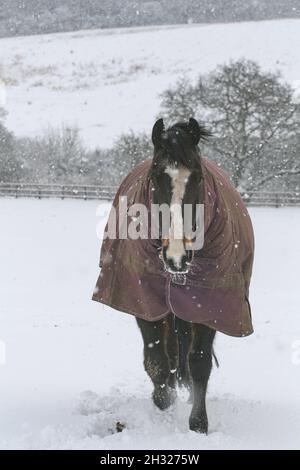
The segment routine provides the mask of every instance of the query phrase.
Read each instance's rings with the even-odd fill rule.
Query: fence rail
[[[23,198],[58,198],[63,199],[68,198],[90,200],[111,200],[116,193],[117,187],[89,185],[70,185],[48,184],[6,183],[0,183],[0,197]],[[247,194],[242,196],[246,204],[250,206],[271,206],[275,207],[286,206],[300,206],[300,192],[266,192],[261,191]]]
[[[90,199],[109,200],[113,198],[117,188],[115,187],[103,187],[88,185],[69,185],[47,184],[4,183],[3,183],[0,186],[0,197],[10,197],[17,198],[21,197],[36,198],[40,199],[45,198],[58,198],[63,199],[67,198],[78,199]]]
[[[300,193],[296,192],[254,192],[254,193],[247,195],[242,196],[245,203],[249,206],[268,206],[272,207],[293,206],[300,206]]]

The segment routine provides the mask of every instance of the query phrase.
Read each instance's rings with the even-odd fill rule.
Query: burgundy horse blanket
[[[239,194],[235,189],[226,174],[217,166],[206,158],[201,158],[203,178],[199,188],[204,206],[204,243],[202,248],[195,252],[189,273],[179,276],[173,275],[165,270],[163,262],[159,256],[159,240],[143,239],[117,239],[104,238],[102,245],[100,259],[101,270],[92,299],[118,310],[134,315],[148,321],[155,321],[163,318],[171,312],[178,317],[186,321],[203,324],[226,334],[237,337],[250,335],[253,331],[249,299],[249,287],[252,269],[254,250],[254,237],[251,221],[247,210]],[[128,204],[140,203],[149,207],[151,203],[152,186],[149,177],[151,160],[144,162],[137,167],[124,179],[116,195],[113,205],[118,213],[120,196],[127,196]]]

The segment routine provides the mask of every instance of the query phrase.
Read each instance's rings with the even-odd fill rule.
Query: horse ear
[[[212,132],[209,130],[203,125],[198,123],[194,118],[190,118],[187,127],[189,133],[192,139],[194,145],[198,145],[199,141],[206,142],[209,138],[213,136]]]
[[[156,147],[161,145],[161,141],[162,133],[163,133],[165,129],[163,120],[164,119],[160,118],[155,123],[152,130],[152,141],[154,146]]]
[[[188,130],[192,138],[194,145],[198,145],[199,142],[201,137],[201,129],[196,119],[190,117],[188,125]]]

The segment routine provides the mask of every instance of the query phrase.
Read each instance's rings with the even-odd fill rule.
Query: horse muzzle
[[[183,240],[184,254],[179,255],[180,261],[173,256],[168,254],[168,250],[170,245],[169,239],[162,239],[159,256],[163,262],[165,270],[166,271],[173,275],[180,274],[180,275],[188,273],[193,260],[194,255],[194,251],[191,249],[192,245],[192,239],[185,237]]]

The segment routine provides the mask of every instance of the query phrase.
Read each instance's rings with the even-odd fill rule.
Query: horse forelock
[[[166,131],[163,139],[162,140],[162,146],[167,158],[169,164],[172,164],[189,168],[192,163],[192,150],[187,132],[179,126],[174,125]]]

